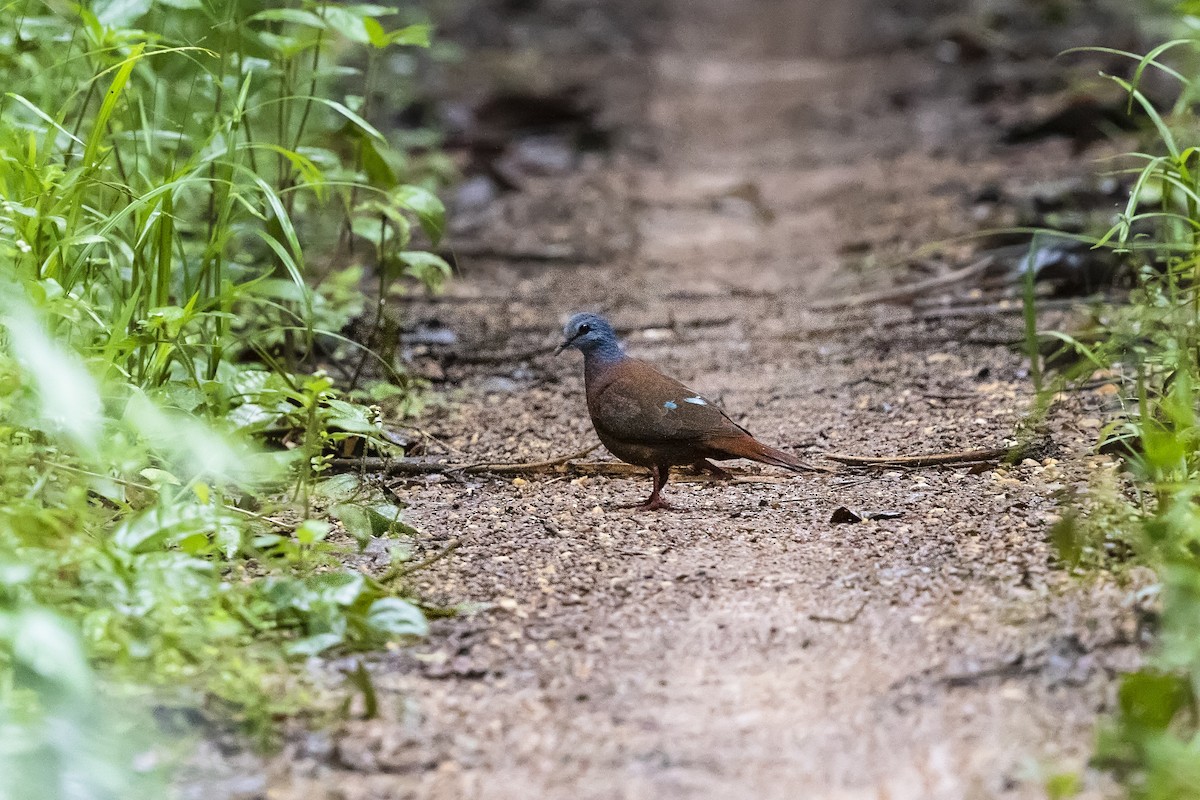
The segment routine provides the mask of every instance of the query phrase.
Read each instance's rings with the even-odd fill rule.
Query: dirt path
[[[1049,460],[982,472],[965,468],[804,477],[760,484],[672,483],[675,513],[641,514],[622,508],[647,494],[647,479],[420,481],[398,487],[430,553],[451,536],[464,541],[455,555],[422,574],[419,587],[435,601],[495,603],[486,614],[440,622],[428,644],[374,664],[382,715],[292,744],[267,770],[270,798],[656,798],[1042,798],[1041,777],[1083,764],[1116,668],[1136,657],[1120,588],[1075,582],[1054,568],[1045,537],[1059,491],[1086,461],[1087,432],[1058,431]],[[427,427],[457,453],[527,460],[575,451],[594,441],[584,410],[578,357],[478,358],[545,346],[568,311],[603,307],[630,333],[629,348],[721,402],[766,441],[799,452],[909,452],[1003,445],[1022,416],[1029,387],[1020,358],[993,342],[1019,335],[1019,321],[902,324],[888,308],[871,309],[875,325],[851,325],[814,310],[814,300],[897,280],[895,270],[848,271],[846,263],[882,264],[925,243],[971,230],[971,196],[990,181],[1006,186],[1080,169],[1059,145],[999,156],[978,111],[953,94],[954,72],[920,53],[890,47],[888,28],[865,40],[867,3],[751,4],[678,0],[669,6],[664,44],[654,56],[644,123],[653,158],[631,154],[605,177],[636,246],[625,257],[592,266],[475,262],[445,302],[412,308],[414,317],[439,318],[463,336],[448,406],[432,414]],[[896,519],[838,526],[829,517],[837,506],[898,511]]]

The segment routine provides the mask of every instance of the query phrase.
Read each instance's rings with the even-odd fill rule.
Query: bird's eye
[[[589,325],[583,324],[585,325],[580,326],[578,330],[578,334],[583,335],[588,333],[592,330]]]

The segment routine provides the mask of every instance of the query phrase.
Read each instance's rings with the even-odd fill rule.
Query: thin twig
[[[926,308],[915,312],[913,318],[916,321],[941,320],[974,317],[987,317],[1023,313],[1025,309],[1024,304],[1019,299],[1005,302]],[[1102,301],[1101,299],[1084,297],[1063,299],[1039,299],[1036,305],[1036,311],[1067,311],[1079,308],[1084,308]]]
[[[864,599],[854,612],[849,617],[837,617],[819,614],[811,613],[807,615],[808,619],[818,622],[825,622],[839,624],[851,624],[855,622],[867,605],[868,601]]]
[[[992,448],[920,455],[872,457],[830,453],[824,454],[826,458],[845,465],[870,467],[879,466],[918,467],[967,464],[994,461],[1019,453],[1024,448]]]
[[[967,266],[932,278],[882,290],[864,293],[813,305],[813,310],[828,311],[886,303],[901,303],[910,301],[927,293],[947,288],[981,274],[994,262],[993,256],[987,256]]]
[[[441,254],[455,260],[464,256],[477,259],[491,259],[501,261],[555,262],[564,263],[581,263],[600,260],[569,245],[543,244],[522,247],[518,245],[506,248],[489,242],[471,241],[463,241],[446,250]]]
[[[514,474],[525,472],[555,472],[571,461],[585,457],[600,447],[598,443],[579,452],[546,460],[530,462],[485,462],[456,465],[416,458],[395,458],[373,457],[346,459],[333,459],[332,466],[336,469],[357,469],[394,475],[423,474],[449,474],[454,473],[473,474],[477,473]]]
[[[468,464],[452,464],[416,458],[392,458],[374,457],[334,459],[331,466],[336,470],[352,470],[395,475],[440,475],[456,476],[472,474],[512,475],[535,474],[571,474],[593,476],[641,476],[647,474],[646,468],[619,462],[583,462],[577,461],[600,447],[598,443],[580,452],[541,461],[527,462],[487,462]],[[784,478],[731,469],[734,483],[779,483],[788,481]],[[675,480],[682,482],[720,480],[707,477],[682,475]],[[817,472],[830,472],[827,468],[806,465],[807,469]]]
[[[500,474],[525,470],[535,471],[564,465],[574,460],[585,457],[599,448],[600,444],[596,443],[583,450],[573,454],[535,462],[503,463],[497,463],[483,462],[465,466],[451,471],[481,471],[496,472]]]

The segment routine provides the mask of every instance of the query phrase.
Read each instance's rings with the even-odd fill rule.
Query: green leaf
[[[1057,552],[1060,560],[1070,567],[1078,566],[1083,555],[1084,540],[1076,518],[1073,514],[1067,514],[1050,528],[1049,537]]]
[[[406,251],[398,255],[399,260],[407,266],[406,272],[412,277],[420,281],[430,288],[435,290],[447,278],[452,274],[452,268],[444,259],[435,254],[422,251]]]
[[[390,44],[417,46],[426,48],[430,46],[431,26],[419,24],[395,30],[388,34],[388,40]]]
[[[373,531],[376,536],[383,536],[394,533],[406,535],[416,535],[420,533],[417,529],[403,522],[401,518],[402,512],[401,507],[388,503],[379,503],[366,507],[372,518]]]
[[[331,512],[362,547],[374,537],[384,537],[394,533],[413,535],[420,532],[401,521],[401,509],[395,505],[384,503],[369,505],[350,503],[343,503],[332,507]]]
[[[195,533],[207,533],[212,527],[211,515],[202,507],[190,505],[169,505],[152,508],[140,514],[126,518],[112,533],[112,543],[117,547],[130,553],[143,553],[161,549],[169,542],[182,540]]]
[[[262,10],[248,18],[247,22],[257,22],[261,21],[282,22],[320,29],[325,28],[326,24],[319,15],[310,11],[284,8]]]
[[[353,41],[362,44],[371,44],[371,39],[366,26],[366,20],[371,18],[361,14],[350,8],[342,8],[334,6],[326,6],[324,10],[327,27]]]
[[[316,483],[313,488],[313,494],[335,504],[344,503],[362,494],[364,488],[362,480],[354,473],[347,472],[331,476]]]
[[[386,48],[390,43],[387,33],[381,24],[374,18],[368,17],[363,20],[364,27],[371,45],[378,49]]]
[[[360,137],[360,152],[363,170],[373,186],[387,190],[394,189],[398,183],[398,178],[394,170],[377,149],[373,140],[366,137]]]
[[[86,144],[83,162],[85,168],[95,167],[101,142],[104,138],[109,120],[119,98],[132,73],[133,69],[142,56],[146,46],[144,42],[135,46],[128,57],[117,68],[116,73],[105,94],[104,99],[93,121],[91,131]]]
[[[314,656],[319,655],[329,649],[343,643],[345,638],[344,631],[331,631],[312,635],[295,641],[289,644],[285,649],[288,654],[304,656]]]
[[[319,97],[313,97],[312,100],[325,105],[344,117],[361,132],[373,138],[386,143],[386,137],[363,118],[343,104],[339,102]]]
[[[84,142],[65,128],[41,109],[20,94],[9,92],[5,96],[12,98],[54,129],[77,144],[83,146]],[[36,216],[37,213],[35,209],[11,203],[10,208],[14,211],[30,217]]]
[[[328,423],[329,427],[342,431],[370,435],[378,435],[381,431],[379,425],[372,420],[368,411],[365,407],[335,399],[331,399],[326,402],[329,412]]]
[[[0,587],[10,588],[27,583],[33,578],[35,573],[32,565],[16,563],[5,561],[0,561]]]
[[[153,4],[152,0],[92,0],[91,9],[98,21],[106,27],[113,28],[123,28],[128,27],[141,17],[148,13]]]
[[[148,482],[157,488],[161,488],[164,485],[180,486],[182,483],[176,476],[164,470],[155,468],[145,468],[138,473]]]
[[[1062,772],[1049,776],[1045,781],[1045,789],[1049,800],[1066,800],[1077,796],[1083,789],[1082,779],[1077,773],[1067,772]]]
[[[435,245],[439,242],[445,227],[445,208],[442,202],[431,192],[415,185],[404,185],[395,190],[392,194],[393,201],[399,205],[415,213],[427,234]]]
[[[11,648],[16,686],[44,683],[57,687],[57,691],[42,691],[43,701],[63,703],[75,703],[88,698],[91,692],[91,674],[78,638],[61,618],[44,609],[33,608],[18,612],[5,624],[0,621],[0,642],[8,638]]]
[[[88,454],[94,454],[102,424],[102,402],[95,382],[75,353],[66,350],[47,335],[40,322],[24,302],[17,288],[0,284],[0,325],[7,329],[11,348],[23,370],[31,377],[36,388],[40,421],[49,432],[66,434],[77,446]]]
[[[192,555],[197,555],[204,551],[209,546],[209,538],[206,534],[200,533],[195,533],[184,537],[178,542],[178,546],[182,552]]]
[[[324,521],[310,519],[304,521],[296,530],[295,535],[298,542],[306,545],[313,544],[326,538],[331,529],[330,523]]]
[[[304,584],[306,588],[315,593],[321,601],[344,607],[352,605],[357,601],[365,589],[366,585],[364,576],[358,572],[347,571],[318,574],[305,579]]]
[[[1158,731],[1165,730],[1179,712],[1190,705],[1192,701],[1190,686],[1182,676],[1148,670],[1125,674],[1118,691],[1119,707],[1126,722],[1140,728]]]
[[[368,626],[382,635],[390,637],[405,636],[426,636],[429,631],[428,623],[424,615],[418,607],[402,599],[391,597],[385,597],[374,600],[368,611],[366,621]]]
[[[365,546],[375,534],[375,530],[372,519],[367,509],[354,504],[342,504],[332,508],[331,512],[342,524],[348,533],[354,538],[361,548]]]

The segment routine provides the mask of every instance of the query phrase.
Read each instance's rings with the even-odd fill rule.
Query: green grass
[[[1142,670],[1122,676],[1115,711],[1102,726],[1094,762],[1117,776],[1128,795],[1139,800],[1183,800],[1200,797],[1200,545],[1200,421],[1197,416],[1200,381],[1200,126],[1192,110],[1200,85],[1199,3],[1180,5],[1186,36],[1159,46],[1144,56],[1126,53],[1134,67],[1132,80],[1113,78],[1148,116],[1152,126],[1145,152],[1129,153],[1116,167],[1132,181],[1128,202],[1094,245],[1118,250],[1136,266],[1136,284],[1126,306],[1105,309],[1082,345],[1079,338],[1055,334],[1078,358],[1077,376],[1090,377],[1097,368],[1119,379],[1124,409],[1102,432],[1102,442],[1122,453],[1125,471],[1118,485],[1093,486],[1093,501],[1066,518],[1051,534],[1062,558],[1069,565],[1118,569],[1127,562],[1149,565],[1156,570],[1160,583],[1142,592],[1156,629],[1156,643]],[[1161,72],[1179,86],[1178,101],[1173,109],[1161,110],[1149,102],[1140,86],[1150,70]]]
[[[380,409],[355,399],[369,396],[398,413],[418,402],[417,388],[386,359],[338,333],[363,310],[364,280],[384,299],[409,285],[436,288],[450,274],[448,264],[431,252],[444,226],[435,166],[396,149],[369,121],[378,98],[381,56],[390,49],[428,46],[429,28],[401,7],[250,0],[95,0],[81,8],[51,0],[11,0],[0,19],[0,221],[0,796],[59,798],[78,779],[97,797],[155,796],[154,769],[133,770],[148,757],[115,720],[149,704],[200,709],[217,724],[238,723],[266,738],[282,714],[314,713],[299,664],[308,655],[369,649],[425,634],[425,617],[400,584],[377,581],[344,566],[341,556],[375,537],[392,537],[395,562],[409,557],[401,511],[369,482],[327,475],[333,450],[348,439],[385,451]],[[112,696],[122,697],[122,715],[106,710]],[[339,383],[320,368],[345,370]]]

